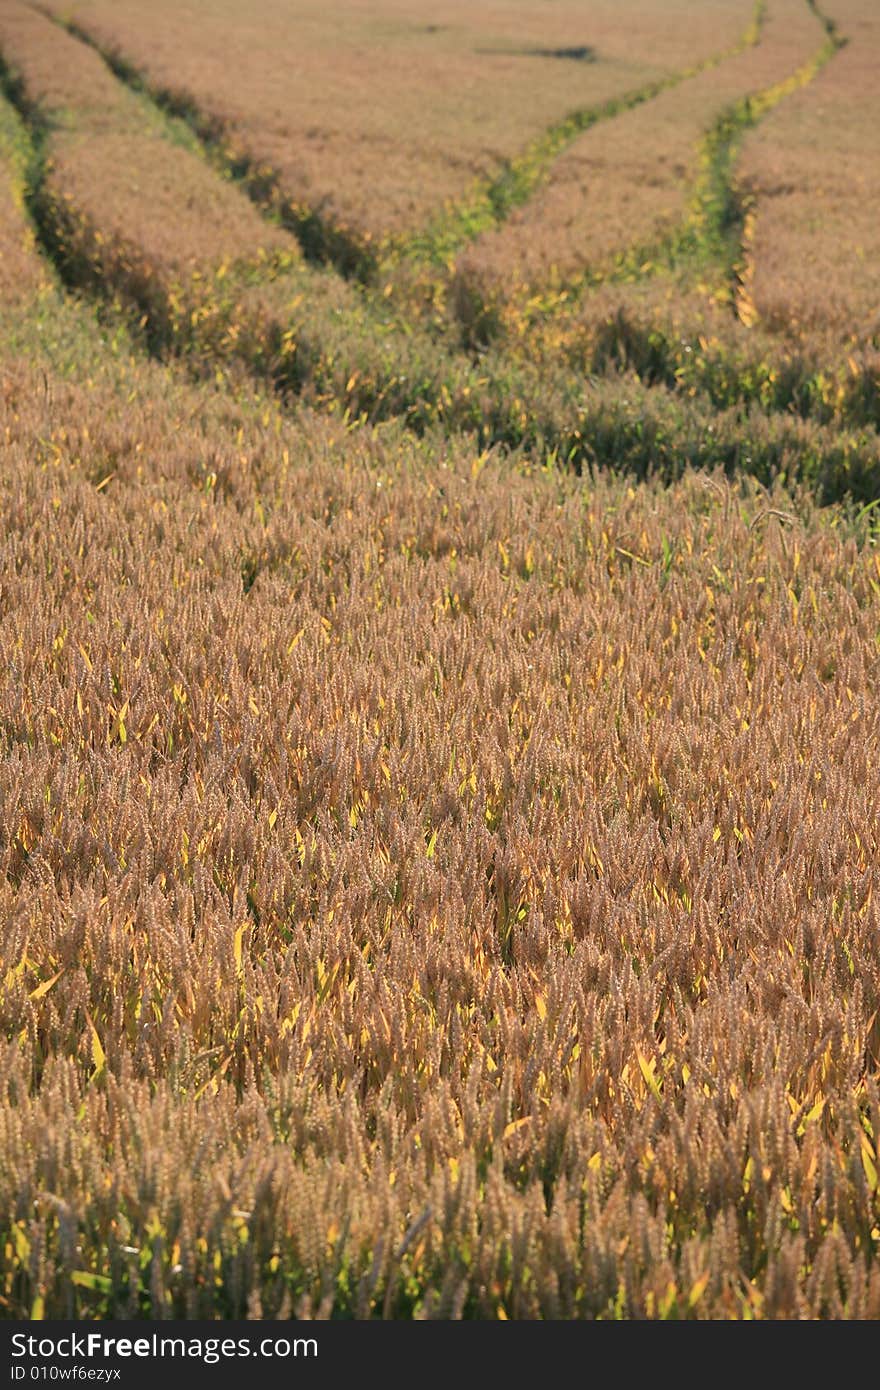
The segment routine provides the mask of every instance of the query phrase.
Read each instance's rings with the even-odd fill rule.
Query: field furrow
[[[475,435],[480,447],[541,447],[578,469],[609,461],[640,476],[652,470],[675,477],[687,463],[735,469],[743,465],[767,480],[777,473],[813,479],[822,496],[871,496],[880,467],[880,444],[875,433],[828,431],[781,416],[748,421],[745,434],[739,412],[707,416],[698,403],[622,381],[593,386],[565,367],[551,372],[492,353],[474,364],[467,355],[397,321],[380,296],[367,295],[326,272],[289,265],[286,255],[204,270],[189,263],[187,276],[147,252],[136,239],[124,242],[120,255],[110,229],[90,220],[101,213],[95,202],[85,212],[70,195],[63,203],[42,185],[34,195],[43,240],[69,282],[88,286],[113,304],[129,305],[133,328],[142,330],[153,353],[182,355],[200,376],[237,365],[312,404],[371,422],[400,418],[420,434],[441,426]],[[52,124],[39,100],[40,86],[27,87],[25,33],[32,41],[35,30],[27,19],[20,30],[0,27],[0,50],[19,62],[12,85],[20,108],[28,115],[37,141],[45,141]],[[89,84],[85,119],[110,124],[116,105],[130,116],[138,102],[101,66],[106,102],[101,107],[99,82]],[[68,69],[75,73],[77,62],[101,63],[97,53],[40,17],[35,17],[62,48]],[[237,197],[249,216],[258,216],[243,196],[202,163],[199,177],[215,180],[229,199]],[[132,238],[137,238],[139,195],[135,188],[129,220]],[[76,81],[68,75],[66,93],[75,120]],[[172,149],[167,132],[157,128],[154,143]],[[284,235],[270,223],[266,235]]]
[[[100,58],[29,7],[6,0],[0,11],[0,44],[10,78],[31,113],[46,149],[45,194],[59,220],[72,217],[67,241],[72,255],[81,255],[84,274],[91,264],[106,278],[112,278],[114,257],[123,262],[131,254],[144,260],[144,267],[132,267],[133,274],[149,275],[151,267],[169,275],[216,270],[220,266],[264,259],[278,253],[295,260],[296,244],[265,223],[233,190],[218,180],[184,141],[169,140],[152,112],[115,81]]]
[[[680,242],[715,236],[717,220],[724,217],[724,187],[715,186],[719,163],[734,128],[744,120],[751,101],[807,74],[824,32],[805,0],[770,0],[759,43],[722,65],[660,95],[652,104],[627,111],[599,130],[588,131],[556,163],[539,199],[524,207],[499,228],[484,235],[460,257],[457,269],[459,314],[471,332],[486,333],[508,300],[528,303],[538,291],[558,292],[581,287],[615,274],[630,274],[655,258],[674,258]]]
[[[510,161],[497,177],[474,190],[468,198],[449,208],[423,231],[415,234],[390,254],[392,264],[397,259],[423,261],[452,270],[467,245],[507,220],[514,211],[530,201],[540,189],[541,195],[557,161],[580,136],[600,123],[649,102],[679,84],[711,70],[760,41],[766,10],[765,0],[758,0],[751,22],[739,41],[729,49],[707,56],[676,72],[597,105],[585,107],[569,113],[538,136],[527,149]]]
[[[461,199],[451,199],[425,226],[404,236],[360,230],[348,225],[323,204],[290,197],[284,175],[242,137],[232,118],[219,116],[215,100],[198,87],[204,106],[189,88],[165,85],[133,61],[101,22],[104,17],[84,7],[85,19],[73,17],[69,8],[37,7],[62,22],[70,33],[96,49],[119,78],[136,92],[147,94],[158,108],[187,123],[214,164],[241,184],[254,202],[295,234],[307,259],[318,264],[329,262],[341,273],[366,283],[378,281],[409,308],[438,311],[445,302],[449,273],[463,247],[488,228],[498,225],[534,194],[561,153],[583,132],[599,122],[653,99],[661,92],[714,67],[758,41],[766,7],[765,0],[756,0],[753,16],[742,36],[730,48],[700,57],[684,68],[569,112],[535,137],[525,149],[506,161],[498,174],[478,181]],[[617,87],[623,78],[615,71],[610,87]],[[601,81],[594,89],[601,97]]]
[[[100,291],[111,304],[130,306],[133,330],[143,329],[154,353],[182,355],[199,376],[239,364],[287,393],[349,417],[376,421],[400,418],[419,434],[441,426],[475,435],[479,447],[543,447],[578,470],[605,461],[642,476],[648,470],[677,476],[687,463],[738,468],[746,459],[749,470],[767,479],[779,472],[812,479],[824,497],[847,492],[862,498],[871,495],[880,466],[880,442],[874,434],[833,432],[781,417],[749,421],[745,435],[739,413],[705,416],[697,402],[678,400],[674,392],[648,390],[626,382],[592,386],[566,368],[550,373],[491,353],[475,365],[468,356],[439,344],[418,330],[405,329],[339,279],[313,270],[257,267],[257,275],[191,273],[188,279],[170,276],[152,261],[147,279],[137,272],[148,261],[137,253],[98,259],[82,279],[69,269],[80,265],[78,234],[70,251],[67,240],[84,219],[71,199],[62,218],[53,220],[58,203],[39,189],[35,194],[45,241],[69,279]],[[35,111],[38,132],[46,120],[18,79],[15,92],[24,111]],[[78,52],[95,56],[59,30],[57,34]],[[105,241],[99,224],[94,233],[99,245]]]
[[[34,297],[39,297],[49,283],[46,268],[40,256],[34,229],[26,216],[27,190],[32,171],[29,166],[33,156],[32,148],[14,111],[3,101],[0,105],[0,298],[4,305],[28,306]]]
[[[232,286],[228,284],[212,306],[187,311],[201,319],[201,342],[210,340],[212,351],[245,356],[286,386],[298,389],[326,374],[313,363],[324,355],[316,339],[327,338],[327,316],[313,307],[331,296],[335,313],[361,325],[364,332],[386,338],[407,308],[439,310],[445,292],[432,263],[424,280],[410,261],[404,270],[397,255],[381,263],[380,295],[368,295],[372,309],[325,278],[262,275],[263,284],[239,294],[233,310]],[[876,422],[874,370],[870,362],[850,370],[851,358],[830,377],[809,353],[782,360],[778,348],[768,354],[722,350],[723,360],[716,368],[714,353],[694,356],[694,342],[707,335],[705,319],[717,318],[711,304],[700,306],[690,315],[685,342],[677,329],[666,342],[656,319],[633,321],[632,304],[625,320],[629,347],[611,345],[611,353],[635,368],[652,384],[661,381],[672,388],[693,384],[719,406],[755,401],[770,409],[788,409],[824,422],[837,416],[855,428]],[[628,281],[673,259],[714,258],[719,264],[708,292],[715,296],[725,284],[738,285],[740,250],[736,226],[742,222],[740,202],[730,179],[742,133],[834,54],[833,42],[784,80],[725,109],[700,143],[687,221],[665,243],[651,249],[655,259],[646,265],[644,248],[617,266],[612,279]],[[608,359],[611,331],[602,312],[604,297],[572,317],[572,306],[592,281],[588,278],[558,295],[531,297],[507,318],[510,332],[528,339],[530,352],[547,358],[562,345],[563,356],[575,366]],[[103,56],[125,83],[134,84],[144,100],[156,103],[155,116],[170,107],[185,113],[209,161],[216,155],[218,135],[211,123],[178,95],[148,91],[116,51]],[[381,416],[402,408],[386,351],[382,382],[370,390],[365,383],[376,379],[376,366],[345,375],[346,383],[360,379],[359,406]],[[270,218],[279,214],[277,181],[241,162],[231,166],[224,156],[222,167],[237,178]],[[458,299],[473,332],[480,333],[496,315],[482,303],[475,315],[471,292]],[[427,409],[418,409],[418,418],[430,418],[444,399],[428,389]],[[322,398],[338,396],[341,382],[336,378],[331,386],[320,380],[317,388]],[[419,362],[448,354],[448,343],[440,353],[426,346],[416,354]],[[767,40],[778,47],[783,40],[777,23]],[[412,343],[401,344],[398,334],[395,349],[410,359]],[[507,430],[500,436],[510,442],[521,434]],[[548,326],[561,312],[566,326]],[[586,329],[585,324],[597,324],[598,339]],[[616,303],[635,298],[625,290]],[[72,25],[87,44],[95,41]],[[639,338],[651,342],[636,352]],[[305,240],[312,254],[324,254]],[[758,38],[758,28],[742,44]]]
[[[506,334],[513,350],[547,361],[564,359],[590,373],[624,369],[635,371],[641,380],[706,395],[718,408],[749,402],[768,410],[791,410],[805,418],[871,426],[880,421],[880,371],[870,334],[859,333],[855,325],[837,342],[814,321],[810,324],[758,323],[749,288],[755,272],[748,256],[755,225],[754,199],[737,168],[744,140],[782,103],[809,89],[847,40],[814,9],[829,37],[810,59],[787,78],[724,109],[699,145],[699,169],[691,193],[688,220],[664,241],[624,256],[610,273],[589,274],[559,290],[539,293],[524,288],[518,302],[490,306],[466,292],[460,301],[470,334]]]
[[[256,196],[269,196],[314,254],[329,256],[348,271],[369,276],[388,243],[416,234],[464,200],[460,218],[466,225],[476,183],[500,196],[514,165],[525,178],[535,158],[542,164],[593,112],[734,47],[750,22],[753,0],[720,0],[709,16],[689,17],[688,42],[676,21],[687,0],[644,0],[637,32],[625,7],[600,0],[586,17],[579,5],[567,2],[524,34],[515,5],[488,15],[452,0],[425,26],[407,16],[375,28],[369,5],[349,0],[330,31],[314,13],[305,15],[293,83],[273,50],[274,29],[284,18],[263,15],[259,26],[233,6],[167,4],[148,15],[139,4],[53,3],[46,7],[80,29],[176,109],[190,114],[201,133],[226,150],[228,161],[246,173]],[[364,55],[381,44],[385,88],[381,104],[370,99]],[[244,56],[234,82],[230,84],[227,63],[230,34]],[[532,100],[523,104],[516,95],[523,82],[531,81]],[[512,20],[516,40],[505,31]]]
[[[880,121],[880,98],[876,81],[880,51],[880,21],[875,13],[858,4],[829,3],[830,20],[848,40],[839,57],[810,90],[798,95],[745,140],[740,173],[748,199],[749,215],[744,280],[744,306],[747,314],[773,332],[826,338],[829,346],[842,345],[852,352],[873,348],[876,371],[880,338],[880,235],[876,213],[880,194],[880,163],[875,132]]]

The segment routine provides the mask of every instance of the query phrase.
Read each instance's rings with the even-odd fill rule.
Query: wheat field
[[[534,0],[281,2],[0,1],[0,1048],[0,1314],[3,1318],[858,1319],[880,1317],[880,336],[873,122],[880,23],[871,0],[566,0],[549,14]]]

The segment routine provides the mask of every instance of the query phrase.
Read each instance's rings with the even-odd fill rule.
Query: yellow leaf
[[[531,1116],[525,1116],[509,1123],[505,1128],[503,1132],[503,1138],[507,1138],[531,1123]]]
[[[700,1277],[693,1285],[690,1291],[688,1299],[688,1306],[691,1308],[695,1307],[704,1293],[709,1281],[709,1273],[707,1272]]]
[[[535,1005],[539,1017],[543,1022],[546,1018],[547,1012],[546,1001],[542,995],[535,995]]]
[[[243,940],[245,925],[243,922],[236,930],[234,934],[233,949],[234,961],[237,972],[240,976],[243,972],[242,958]]]
[[[63,966],[49,979],[43,982],[32,991],[28,997],[33,1000],[44,997],[65,972]]]
[[[489,457],[488,451],[485,451],[472,461],[471,472],[472,476],[475,480],[478,477]]]
[[[876,1193],[878,1189],[878,1172],[872,1146],[866,1135],[861,1135],[861,1158],[868,1185],[870,1191]]]
[[[809,1123],[818,1120],[821,1116],[824,1110],[826,1102],[825,1097],[820,1095],[810,1110],[804,1118],[804,1123]]]
[[[640,1070],[644,1079],[650,1090],[657,1100],[662,1100],[662,1092],[654,1073],[654,1061],[649,1062],[642,1053],[641,1051],[637,1049],[637,1058]]]
[[[20,1263],[26,1263],[29,1258],[31,1249],[30,1242],[22,1227],[21,1222],[12,1226],[12,1235],[15,1247],[16,1255]]]
[[[615,552],[645,567],[650,568],[650,562],[629,550],[619,546],[615,546]]]
[[[70,1279],[74,1285],[94,1291],[107,1293],[111,1292],[112,1286],[111,1280],[107,1276],[103,1276],[87,1271],[76,1270],[71,1272]]]
[[[106,1065],[106,1056],[98,1032],[89,1012],[86,1010],[86,1019],[88,1023],[91,1035],[91,1051],[95,1069],[92,1075],[92,1080],[102,1073]]]

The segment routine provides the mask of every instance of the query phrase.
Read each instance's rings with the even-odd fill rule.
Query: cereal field
[[[0,2],[0,1313],[4,1318],[877,1318],[880,1313],[880,150],[880,15],[873,0],[442,0]]]

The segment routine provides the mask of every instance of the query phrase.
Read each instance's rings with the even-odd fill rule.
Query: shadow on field
[[[595,49],[589,46],[583,45],[570,47],[550,48],[535,46],[519,48],[507,47],[481,48],[475,51],[481,55],[486,56],[513,56],[536,57],[584,62],[594,62],[598,59]]]

